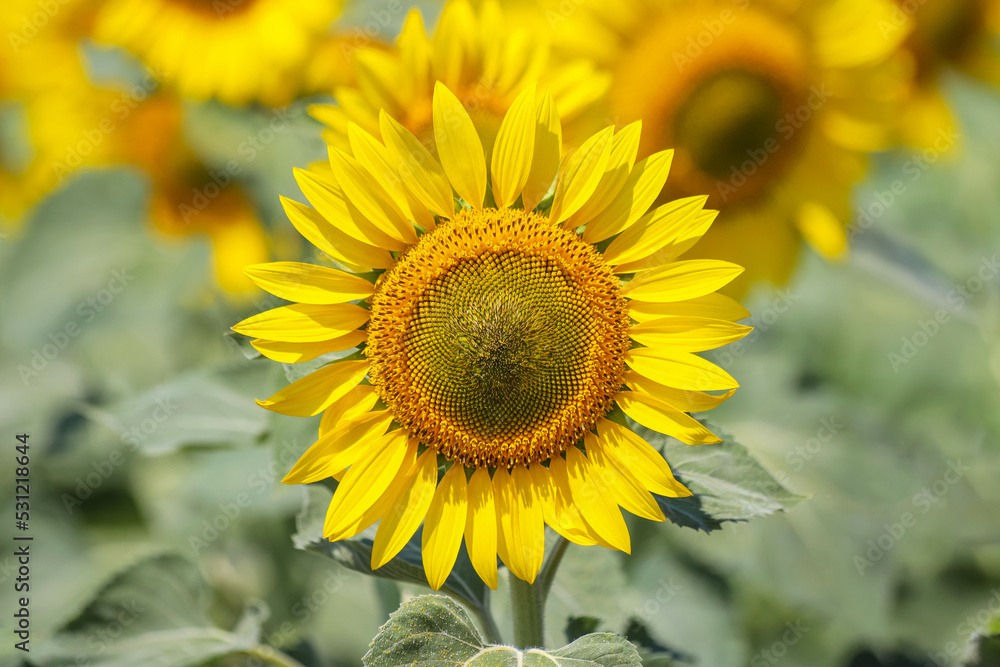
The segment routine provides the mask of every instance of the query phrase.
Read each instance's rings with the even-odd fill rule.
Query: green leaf
[[[989,667],[1000,664],[1000,617],[995,617],[984,630],[975,633],[971,638],[967,652],[966,667]]]
[[[607,633],[587,635],[558,651],[548,652],[538,649],[521,651],[512,647],[486,644],[465,610],[448,597],[437,595],[423,595],[404,603],[380,630],[362,661],[364,667],[540,667],[641,667],[641,661],[634,647],[622,637]]]
[[[429,586],[423,569],[419,531],[391,562],[376,570],[371,569],[371,558],[373,546],[372,528],[354,538],[332,542],[322,537],[326,511],[333,493],[322,483],[308,485],[306,498],[302,510],[297,517],[297,532],[293,537],[294,545],[298,548],[331,558],[346,568],[371,576],[397,581]],[[485,609],[488,605],[489,589],[475,572],[463,544],[454,568],[441,590],[477,609]]]
[[[270,611],[261,603],[249,605],[233,631],[225,631],[216,627],[209,621],[205,611],[208,604],[207,588],[197,569],[191,562],[177,555],[165,554],[140,561],[112,578],[97,594],[95,598],[78,616],[61,628],[53,638],[39,647],[36,664],[45,667],[84,663],[78,659],[86,657],[86,664],[101,667],[126,667],[155,664],[161,667],[185,667],[206,664],[225,656],[250,653],[274,652],[271,648],[259,644],[261,626]]]
[[[630,420],[628,426],[663,453],[677,479],[686,485],[695,495],[683,498],[655,497],[665,515],[676,524],[710,532],[721,528],[724,522],[746,521],[788,509],[806,498],[788,490],[742,446],[715,427],[709,427],[724,439],[723,443],[690,446],[641,426]]]

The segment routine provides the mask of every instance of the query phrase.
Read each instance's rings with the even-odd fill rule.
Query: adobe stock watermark
[[[684,586],[676,582],[673,577],[665,578],[661,578],[658,582],[658,587],[654,593],[648,597],[641,603],[636,605],[633,610],[632,617],[646,621],[654,617],[661,612],[666,605],[684,590]]]
[[[261,466],[247,477],[246,484],[249,490],[238,493],[232,500],[218,505],[219,511],[213,517],[203,520],[199,533],[188,535],[188,544],[194,554],[197,555],[217,540],[230,528],[238,522],[244,511],[248,508],[269,489],[273,487],[275,483],[298,457],[301,450],[294,441],[284,443],[267,466]]]
[[[85,475],[76,477],[75,481],[74,494],[63,493],[61,499],[68,514],[73,514],[76,508],[82,506],[86,500],[124,464],[130,454],[134,453],[144,441],[157,431],[162,424],[168,421],[178,408],[169,395],[156,398],[154,407],[147,417],[128,428],[122,428],[120,432],[120,440],[125,447],[114,449],[100,460],[91,462],[92,470]]]
[[[853,556],[853,562],[859,573],[862,576],[900,542],[907,532],[917,524],[919,515],[925,515],[947,495],[952,487],[960,482],[971,469],[971,467],[963,465],[961,459],[948,462],[948,468],[941,477],[912,496],[911,503],[917,513],[909,511],[901,513],[895,522],[883,524],[883,531],[877,538],[868,540],[867,544],[868,548],[864,553]]]
[[[372,5],[375,3],[368,3],[367,12],[362,18],[363,24],[355,25],[351,33],[351,40],[340,42],[340,49],[343,56],[349,61],[353,59],[358,52],[370,46],[391,27],[395,18],[409,9],[401,0],[389,0],[380,7]]]
[[[866,206],[859,206],[856,211],[854,222],[848,230],[848,238],[852,243],[883,217],[892,206],[909,192],[912,188],[932,166],[938,162],[942,155],[950,151],[962,136],[952,128],[938,130],[936,137],[932,145],[906,161],[901,167],[902,177],[893,180],[887,189],[876,191],[872,202]]]
[[[750,663],[751,667],[768,667],[776,664],[787,655],[789,648],[795,646],[810,629],[802,624],[801,620],[796,619],[796,621],[786,623],[786,628],[779,639],[772,643],[772,645],[760,651],[752,657]]]
[[[774,130],[781,139],[771,136],[763,142],[762,146],[746,150],[748,158],[739,165],[732,165],[728,181],[717,180],[716,187],[721,198],[725,202],[742,187],[780,151],[784,145],[812,120],[814,116],[829,100],[832,93],[826,87],[826,83],[819,86],[811,86],[806,100],[793,111],[789,111],[775,123]]]
[[[746,353],[750,346],[760,338],[765,333],[786,313],[800,300],[801,296],[786,289],[778,289],[769,305],[747,319],[745,324],[754,328],[747,336],[740,340],[726,346],[712,355],[713,362],[724,367],[730,366],[736,359]]]
[[[912,334],[902,337],[900,347],[896,350],[887,353],[887,360],[893,372],[898,373],[902,367],[908,364],[939,334],[943,327],[951,321],[953,315],[966,307],[984,287],[1000,273],[1000,261],[995,253],[991,258],[983,257],[977,272],[965,281],[954,286],[946,295],[946,300],[953,308],[950,313],[948,309],[940,308],[928,320],[918,320],[918,327]]]
[[[254,161],[277,137],[288,129],[290,119],[299,113],[297,109],[293,112],[285,108],[273,110],[272,116],[269,122],[255,133],[248,135],[237,146],[236,151],[241,160],[231,159],[220,170],[208,170],[209,180],[201,186],[192,188],[192,198],[187,202],[179,203],[178,210],[184,223],[190,223],[192,217],[196,216],[206,209],[233,181],[242,171],[244,167]]]
[[[104,288],[79,303],[75,310],[77,317],[69,321],[61,328],[47,335],[48,342],[37,348],[31,349],[31,358],[28,364],[18,364],[18,373],[24,385],[28,386],[33,378],[37,378],[69,345],[72,340],[76,338],[106,309],[134,278],[126,267],[112,271],[112,276]]]
[[[990,590],[991,596],[985,605],[973,615],[969,615],[958,624],[955,629],[955,634],[959,636],[960,640],[947,642],[941,652],[928,652],[929,662],[924,663],[923,667],[946,667],[961,664],[968,640],[972,635],[986,627],[989,622],[1000,614],[1000,588]]]
[[[845,427],[843,423],[838,420],[836,416],[820,418],[820,425],[816,431],[815,435],[796,447],[785,455],[784,460],[785,464],[795,472],[799,472],[814,458],[818,455],[825,445],[832,441]],[[785,471],[781,470],[774,474],[775,479],[781,483],[785,483],[789,477]]]
[[[100,657],[106,652],[111,649],[125,631],[146,611],[145,607],[139,606],[137,600],[133,599],[120,604],[120,611],[103,627],[97,629],[87,637],[86,644],[89,650],[87,654],[78,654],[73,664],[77,667],[83,667],[92,663],[90,661],[99,662]]]
[[[37,10],[24,15],[21,19],[18,32],[10,31],[7,36],[9,44],[15,54],[32,39],[38,35],[60,11],[62,7],[69,4],[72,0],[41,0],[36,4]]]
[[[672,60],[678,72],[682,72],[689,65],[702,56],[706,49],[708,49],[725,30],[727,26],[736,22],[737,14],[731,9],[722,9],[715,19],[706,19],[702,21],[703,29],[689,36],[681,50],[675,50],[672,54]],[[751,0],[731,0],[739,11],[745,11],[750,5]]]
[[[155,91],[164,75],[163,71],[158,68],[154,71],[147,68],[141,81],[119,95],[109,106],[110,115],[103,117],[96,126],[82,131],[81,138],[75,143],[66,146],[63,161],[53,161],[51,166],[60,182],[74,170],[82,166],[95,151],[138,106]]]

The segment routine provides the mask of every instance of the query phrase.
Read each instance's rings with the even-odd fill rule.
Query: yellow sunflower
[[[463,536],[476,571],[491,588],[497,586],[497,554],[517,578],[532,583],[542,562],[545,524],[573,542],[630,551],[630,536],[619,508],[657,522],[665,519],[651,493],[674,497],[690,495],[655,449],[627,427],[622,415],[693,445],[719,440],[686,412],[711,409],[730,396],[738,384],[731,376],[696,354],[741,338],[751,329],[736,323],[747,311],[715,291],[741,273],[740,267],[724,261],[676,259],[709,228],[717,212],[704,210],[705,197],[685,198],[649,210],[665,183],[673,152],[662,151],[636,162],[641,130],[637,122],[616,133],[611,126],[585,141],[560,170],[561,128],[552,95],[526,86],[500,122],[489,161],[471,116],[454,93],[438,82],[431,105],[437,157],[388,113],[379,114],[379,139],[356,125],[349,126],[350,152],[331,148],[329,173],[297,172],[298,182],[314,208],[284,199],[289,219],[310,242],[352,271],[288,261],[251,267],[246,272],[260,287],[295,303],[253,316],[234,326],[267,358],[294,363],[357,347],[361,352],[322,367],[259,404],[270,410],[295,417],[323,414],[317,440],[287,474],[285,483],[311,483],[331,477],[341,480],[326,516],[324,535],[331,540],[347,539],[379,521],[371,566],[378,569],[398,553],[421,525],[424,568],[431,587],[440,588],[454,564]]]
[[[935,146],[940,150],[942,133],[954,128],[954,119],[940,88],[941,75],[951,69],[956,69],[995,86],[1000,86],[1000,0],[895,0],[898,6],[897,21],[888,28],[895,31],[907,16],[914,27],[903,46],[912,59],[914,75],[911,93],[905,100],[900,124],[907,142],[917,146]]]
[[[384,109],[433,151],[431,100],[435,81],[441,81],[461,99],[485,145],[488,160],[500,122],[516,96],[530,82],[541,81],[553,94],[569,147],[574,147],[603,124],[593,103],[606,93],[609,78],[583,58],[558,65],[549,62],[548,31],[527,27],[541,25],[541,17],[508,25],[496,0],[488,0],[475,10],[467,0],[450,0],[444,7],[433,37],[428,38],[420,12],[414,8],[407,16],[393,50],[376,43],[350,54],[355,83],[334,88],[337,105],[314,105],[309,112],[331,128],[323,135],[327,143],[342,149],[349,148],[348,125],[353,122],[372,134],[379,131],[379,110]]]
[[[340,0],[107,0],[97,15],[94,35],[98,41],[124,47],[139,56],[162,81],[173,84],[183,96],[201,100],[215,98],[237,106],[257,101],[274,106],[282,106],[292,101],[300,84],[300,70],[304,67],[313,46],[339,12]]]
[[[895,16],[890,0],[760,0],[626,0],[614,3],[588,3],[574,9],[565,3],[547,12],[560,53],[570,56],[589,55],[611,72],[614,80],[606,101],[612,118],[621,124],[642,118],[645,128],[640,156],[670,145],[676,149],[674,175],[665,194],[672,197],[710,193],[709,204],[724,212],[724,221],[711,229],[697,251],[704,256],[725,258],[745,266],[748,272],[728,289],[737,294],[758,278],[780,283],[788,278],[803,238],[828,258],[842,258],[848,249],[844,227],[851,221],[850,188],[865,171],[864,152],[885,147],[892,139],[893,105],[902,93],[904,73],[892,55],[907,31],[906,25],[883,36],[882,24]]]
[[[145,171],[151,181],[150,220],[158,231],[168,236],[185,237],[203,233],[210,241],[216,279],[220,287],[231,297],[249,297],[255,289],[242,272],[247,264],[269,260],[267,236],[248,196],[227,167],[212,169],[203,163],[185,141],[182,130],[183,110],[180,101],[169,93],[159,92],[138,104],[124,120],[114,136],[118,161],[137,166]]]

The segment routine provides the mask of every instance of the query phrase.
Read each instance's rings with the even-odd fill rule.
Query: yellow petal
[[[269,310],[250,317],[233,326],[233,331],[249,336],[284,342],[314,342],[327,340],[348,334],[367,322],[370,312],[354,304],[315,305],[311,304],[295,304]]]
[[[697,317],[678,317],[656,319],[635,325],[628,332],[632,339],[648,347],[667,347],[673,350],[685,352],[697,352],[714,349],[741,339],[752,331],[753,327],[733,323],[726,320]]]
[[[258,339],[251,341],[251,345],[264,356],[272,360],[282,363],[299,363],[312,360],[323,354],[346,350],[356,347],[367,340],[367,331],[356,330],[347,334],[325,341],[309,342],[305,343],[273,341]]]
[[[497,514],[495,506],[492,482],[488,470],[484,468],[477,468],[469,480],[468,491],[468,512],[465,533],[465,540],[470,559],[477,573],[491,589],[496,590],[497,586]]]
[[[313,304],[332,304],[368,298],[373,294],[373,285],[362,278],[342,271],[326,267],[296,262],[275,262],[271,263],[251,265],[244,268],[245,272],[255,284],[275,295],[286,300]]]
[[[358,385],[336,402],[324,411],[318,429],[319,439],[333,430],[343,422],[351,421],[362,416],[370,411],[380,398],[376,388],[370,385]]]
[[[544,523],[542,507],[537,497],[538,492],[533,483],[529,471],[523,466],[515,466],[511,473],[501,467],[494,473],[493,482],[499,525],[508,554],[506,563],[513,574],[524,581],[532,584],[542,564],[544,552]]]
[[[596,243],[623,231],[644,215],[662,191],[672,163],[673,150],[666,150],[654,154],[636,164],[622,189],[608,207],[587,224],[582,238],[589,243]]]
[[[366,413],[352,419],[346,419],[337,424],[334,428],[317,440],[300,458],[282,481],[287,484],[297,484],[310,483],[338,475],[382,445],[381,441],[392,420],[392,416],[387,410]]]
[[[635,261],[623,263],[615,267],[615,272],[621,274],[638,272],[658,268],[675,261],[684,253],[696,244],[708,231],[720,212],[713,210],[702,210],[686,218],[683,225],[672,238],[649,255]],[[639,223],[630,229],[626,233],[637,227]]]
[[[338,149],[332,149],[330,153],[331,165],[337,181],[346,197],[366,219],[378,227],[380,231],[405,244],[414,244],[417,239],[415,230],[405,214],[396,204],[388,193],[368,171],[353,157]]]
[[[595,477],[599,479],[599,485],[609,490],[611,495],[622,508],[634,515],[654,521],[665,521],[665,517],[650,493],[627,469],[620,468],[614,460],[608,456],[599,438],[592,433],[587,433],[585,437],[586,455]]]
[[[383,111],[380,115],[380,127],[383,140],[396,167],[397,172],[408,190],[427,208],[436,214],[446,218],[454,217],[455,207],[451,186],[442,167],[421,142],[410,132]]]
[[[846,259],[849,249],[849,243],[844,224],[826,207],[814,202],[806,202],[801,207],[795,220],[803,237],[813,248],[827,259],[837,261]]]
[[[502,208],[512,205],[521,193],[528,179],[533,159],[536,121],[535,84],[531,84],[519,94],[507,112],[501,123],[496,139],[492,156],[491,170],[494,199],[498,208]]]
[[[451,89],[458,89],[462,82],[462,75],[468,67],[468,61],[476,49],[476,24],[474,12],[466,0],[445,3],[434,35],[432,60],[434,78],[440,80]]]
[[[466,475],[464,466],[460,464],[453,464],[443,477],[435,493],[426,515],[422,536],[422,555],[425,574],[432,589],[437,590],[442,586],[454,566],[461,544],[467,521],[468,508]]]
[[[296,168],[293,172],[300,188],[319,214],[331,225],[359,242],[392,251],[400,251],[406,247],[406,243],[385,232],[362,212],[350,199],[335,180],[332,172],[325,174]]]
[[[659,452],[637,434],[626,427],[602,418],[597,423],[598,434],[604,447],[604,451],[624,468],[630,470],[647,489],[656,494],[668,497],[684,497],[692,495],[690,491],[676,480],[668,464]]]
[[[556,224],[565,221],[582,207],[594,193],[600,182],[609,163],[614,130],[613,126],[609,126],[589,139],[569,156],[563,169],[560,171],[549,217]]]
[[[393,267],[394,261],[387,250],[359,241],[336,228],[315,210],[301,203],[282,196],[280,200],[289,219],[300,234],[315,247],[333,259],[346,264],[363,272],[371,268],[387,269]]]
[[[713,409],[733,395],[736,390],[732,389],[725,393],[717,395],[713,395],[698,391],[684,390],[667,386],[649,379],[633,371],[627,371],[622,379],[629,388],[655,397],[667,403],[684,412],[702,412]]]
[[[705,317],[735,321],[747,318],[751,314],[739,302],[725,295],[717,293],[710,293],[699,297],[684,301],[661,303],[654,303],[638,301],[629,301],[628,305],[631,318],[639,322],[643,322],[664,317],[679,316],[688,316]]]
[[[622,288],[621,293],[629,299],[662,303],[688,300],[716,291],[730,282],[743,272],[743,268],[735,264],[719,260],[697,259],[676,262],[660,268],[640,273]]]
[[[694,354],[673,351],[654,348],[638,348],[630,351],[626,356],[626,362],[633,370],[658,383],[686,390],[703,391],[726,390],[739,387],[738,383],[726,372],[714,364]]]
[[[413,477],[398,493],[387,513],[382,518],[374,541],[372,555],[372,569],[378,569],[391,560],[406,544],[414,534],[424,519],[433,499],[437,482],[437,455],[435,450],[427,449],[417,460],[416,467]]]
[[[401,88],[401,99],[413,100],[422,91],[426,90],[429,86],[430,80],[431,45],[428,39],[420,10],[410,9],[404,22],[397,39],[397,45],[402,75],[400,80]]]
[[[567,227],[574,228],[584,225],[608,207],[624,186],[634,166],[638,151],[641,132],[641,121],[635,121],[616,133],[612,140],[610,156],[604,173],[594,192],[581,208],[569,218]]]
[[[602,487],[596,484],[589,463],[583,453],[575,447],[570,447],[566,452],[566,470],[573,501],[590,527],[614,548],[629,553],[631,549],[629,532],[617,504]]]
[[[306,417],[318,414],[345,395],[363,380],[369,369],[369,362],[366,360],[334,362],[317,370],[285,387],[265,401],[256,401],[260,407],[285,415]]]
[[[399,429],[384,437],[370,453],[352,465],[337,488],[327,514],[324,526],[324,536],[341,532],[344,528],[357,522],[365,512],[375,504],[389,488],[391,482],[405,462],[415,458],[417,444],[415,440],[408,443],[405,430]]]
[[[550,91],[544,91],[537,107],[534,144],[534,154],[529,175],[522,192],[522,202],[526,211],[532,211],[545,197],[557,175],[562,155],[562,134],[560,118]]]
[[[641,259],[653,254],[672,241],[703,208],[708,196],[697,196],[672,201],[659,207],[643,216],[634,224],[617,236],[608,246],[604,253],[605,261],[612,266],[616,266]]]
[[[635,391],[623,391],[616,394],[615,401],[628,416],[640,424],[655,431],[671,436],[689,445],[706,444],[714,444],[722,441],[698,421],[663,401],[643,392]]]
[[[551,481],[552,497],[554,508],[554,523],[550,523],[555,531],[571,542],[585,546],[598,545],[608,548],[614,548],[592,529],[587,523],[573,500],[565,461],[560,455],[551,459],[548,471],[548,477]]]
[[[423,204],[410,194],[400,178],[385,146],[373,136],[354,123],[350,123],[347,130],[351,150],[354,157],[378,182],[392,198],[396,205],[417,225],[428,229],[433,228],[433,217]]]
[[[456,193],[474,208],[481,208],[485,197],[487,175],[485,157],[480,138],[468,113],[456,96],[441,83],[437,82],[434,89],[433,112],[433,122],[436,145],[443,169]]]
[[[414,456],[408,456],[388,485],[387,490],[366,510],[354,521],[343,525],[338,531],[327,533],[324,537],[331,542],[350,538],[371,526],[389,512],[398,495],[398,490],[405,488],[410,484],[415,474],[416,461]]]

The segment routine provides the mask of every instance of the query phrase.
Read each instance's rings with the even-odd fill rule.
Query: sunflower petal
[[[415,243],[417,239],[415,230],[405,214],[388,193],[368,171],[352,156],[338,149],[330,150],[331,163],[335,177],[345,196],[367,220],[376,225],[380,231],[405,244]]]
[[[616,273],[633,273],[658,268],[675,261],[697,243],[708,231],[720,212],[713,210],[703,210],[685,219],[685,223],[676,235],[650,255],[638,260],[621,264],[616,267]]]
[[[454,463],[451,468],[446,472],[438,486],[428,510],[422,535],[422,555],[425,574],[432,589],[437,590],[442,586],[453,568],[460,548],[467,521],[468,508],[467,485],[464,465]]]
[[[638,153],[641,130],[641,121],[635,121],[616,133],[612,140],[610,156],[606,169],[597,187],[592,195],[579,210],[570,217],[567,227],[574,228],[584,225],[608,207],[624,186],[633,167]]]
[[[626,469],[620,468],[614,459],[608,456],[600,439],[592,433],[586,433],[585,442],[587,450],[587,457],[595,474],[600,480],[601,485],[610,490],[613,497],[622,508],[637,516],[654,521],[665,521],[665,516],[647,489]]]
[[[544,553],[544,523],[542,507],[537,497],[538,492],[531,480],[530,474],[524,466],[515,466],[512,473],[501,467],[494,473],[493,482],[499,525],[507,552],[506,564],[514,575],[526,582],[533,583],[541,566]]]
[[[359,241],[336,228],[316,210],[301,203],[282,196],[280,200],[289,219],[298,232],[310,243],[328,256],[363,272],[370,268],[383,269],[391,268],[395,262],[387,250]]]
[[[675,238],[704,206],[708,196],[697,196],[672,201],[659,207],[643,216],[634,224],[617,236],[609,245],[604,253],[605,261],[612,266],[616,266],[644,258],[656,252]]]
[[[703,317],[736,321],[750,317],[750,313],[740,303],[728,296],[717,293],[711,293],[692,299],[674,302],[656,303],[638,301],[629,301],[628,305],[630,313],[630,317],[638,322],[644,322],[665,317],[676,317],[680,316]]]
[[[358,385],[323,412],[318,429],[318,433],[320,438],[330,432],[342,422],[351,421],[360,417],[367,413],[372,409],[379,399],[378,391],[372,385]]]
[[[796,219],[797,226],[806,241],[819,253],[829,260],[844,260],[849,252],[849,240],[843,223],[826,207],[814,202],[807,202],[801,206]]]
[[[358,361],[339,361],[323,367],[283,388],[265,401],[256,401],[259,406],[284,415],[308,417],[318,414],[345,395],[363,380],[369,369],[369,363],[366,359]]]
[[[574,504],[578,507],[584,519],[593,530],[616,549],[630,553],[631,547],[629,532],[617,504],[612,500],[608,491],[596,482],[590,463],[582,452],[574,446],[566,450],[566,470]]]
[[[436,214],[446,218],[454,217],[455,210],[453,195],[450,183],[442,167],[426,148],[412,133],[383,111],[380,115],[380,127],[383,140],[396,166],[397,171],[405,186],[424,206]]]
[[[469,480],[468,489],[468,510],[465,533],[465,540],[470,559],[476,572],[491,589],[497,590],[497,535],[498,529],[493,487],[488,470],[484,468],[477,468]]]
[[[325,341],[302,343],[294,343],[255,339],[251,341],[251,345],[261,354],[269,359],[282,363],[300,363],[308,361],[327,353],[346,350],[356,347],[367,340],[367,331],[356,330],[347,334]]]
[[[368,509],[372,507],[387,491],[396,474],[405,463],[415,458],[417,445],[416,441],[407,442],[406,433],[401,429],[386,435],[369,454],[352,465],[337,488],[327,513],[324,528],[324,536],[341,532],[344,528],[356,523]]]
[[[622,295],[634,300],[657,302],[665,302],[682,301],[702,296],[716,291],[733,280],[744,271],[742,266],[719,260],[696,259],[675,262],[666,266],[641,273],[624,285],[621,291]]]
[[[656,153],[637,163],[630,173],[627,181],[613,201],[598,215],[586,225],[583,237],[588,243],[596,243],[623,231],[644,215],[663,190],[672,162],[673,150],[667,150]]]
[[[566,220],[582,207],[594,193],[601,181],[610,159],[614,127],[610,126],[585,141],[567,160],[564,168],[560,171],[549,217],[555,225]]]
[[[714,364],[694,354],[651,348],[638,348],[630,351],[626,356],[626,362],[632,369],[655,382],[685,390],[700,391],[726,390],[739,387],[738,383],[726,372]]]
[[[437,482],[437,455],[435,450],[428,448],[417,460],[413,478],[400,489],[389,509],[382,518],[374,540],[371,565],[373,570],[381,567],[391,560],[406,544],[414,534],[424,519],[433,499]]]
[[[598,545],[608,548],[614,548],[590,527],[573,501],[565,460],[559,456],[551,458],[548,470],[552,485],[552,492],[555,515],[555,524],[550,524],[556,532],[571,542],[585,546]]]
[[[714,349],[741,339],[752,331],[753,327],[738,324],[725,320],[696,317],[679,317],[662,318],[634,325],[628,333],[632,339],[648,347],[666,347],[683,352],[697,352]]]
[[[442,165],[455,192],[475,209],[481,209],[485,196],[487,178],[485,156],[480,138],[468,113],[456,96],[441,83],[437,82],[434,89],[433,112],[433,123],[435,134],[435,141]]]
[[[675,438],[690,445],[721,443],[721,440],[694,418],[665,402],[643,392],[635,391],[622,391],[615,397],[615,401],[628,416],[643,426]]]
[[[545,90],[537,107],[534,144],[534,156],[529,174],[522,193],[522,200],[525,211],[532,211],[542,200],[549,190],[558,173],[562,152],[562,131],[559,116],[551,92]]]
[[[315,305],[311,304],[295,304],[269,310],[250,317],[233,326],[232,330],[245,335],[280,342],[313,342],[329,340],[350,333],[366,322],[370,312],[354,304]]]
[[[736,390],[732,389],[723,394],[713,395],[700,391],[684,390],[667,386],[649,379],[631,370],[626,372],[623,378],[626,385],[634,391],[642,392],[656,397],[683,412],[703,412],[713,409],[732,396]]]
[[[336,476],[378,448],[384,435],[392,420],[391,414],[386,410],[366,413],[353,419],[341,421],[335,428],[318,439],[299,459],[282,481],[286,484],[301,484],[310,483]]]
[[[314,304],[332,304],[364,299],[372,295],[374,291],[372,284],[360,277],[341,271],[326,267],[296,262],[273,262],[246,266],[244,271],[253,282],[270,293],[286,300]]]
[[[528,179],[532,164],[536,123],[535,84],[531,84],[519,94],[507,112],[501,123],[496,139],[492,155],[491,168],[494,199],[498,208],[504,208],[513,204],[521,193]]]
[[[602,418],[597,423],[598,435],[604,447],[604,451],[624,468],[629,470],[653,493],[667,497],[684,497],[692,495],[690,491],[676,480],[667,462],[659,452],[637,434],[626,427]]]

